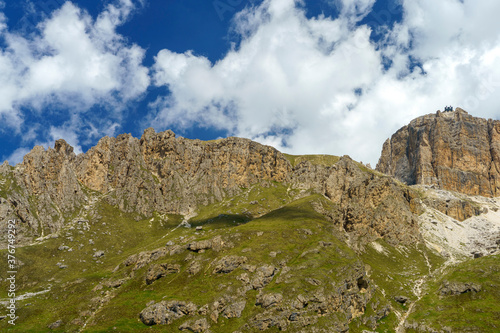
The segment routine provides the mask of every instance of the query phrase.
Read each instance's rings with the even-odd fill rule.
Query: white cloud
[[[415,117],[432,112],[447,105],[462,106],[473,115],[498,118],[500,109],[500,20],[495,16],[500,10],[500,1],[402,0],[403,20],[393,26],[384,26],[386,16],[394,15],[393,8],[373,13],[374,0],[330,0],[341,10],[338,18],[319,16],[307,19],[305,12],[306,2],[298,0],[264,0],[260,6],[249,6],[234,16],[232,29],[240,38],[222,59],[214,63],[192,51],[177,53],[164,49],[157,54],[151,72],[154,85],[168,87],[170,93],[151,103],[155,126],[165,128],[173,125],[186,128],[197,125],[226,130],[232,135],[248,137],[292,153],[311,153],[348,154],[356,159],[376,164],[384,140]],[[52,110],[71,110],[60,124],[26,130],[24,146],[43,133],[42,145],[62,137],[75,146],[76,151],[103,135],[115,135],[120,129],[120,113],[124,106],[144,95],[150,83],[149,69],[142,65],[145,50],[128,41],[115,30],[127,20],[136,8],[132,0],[114,0],[95,19],[69,1],[36,26],[40,34],[24,35],[10,31],[7,20],[0,10],[0,37],[4,42],[0,52],[0,116],[3,126],[20,130],[27,115],[23,110],[53,115]],[[371,29],[358,23],[368,16],[383,25],[375,29],[386,38],[376,43],[370,40]],[[97,105],[108,113],[101,119],[87,110]],[[22,148],[12,155],[15,160]]]
[[[334,2],[341,10],[341,16],[350,18],[355,21],[359,21],[365,17],[370,13],[373,6],[376,0],[335,0]]]
[[[10,165],[15,165],[23,161],[24,156],[31,151],[32,148],[20,147],[22,148],[18,148],[7,157],[4,159],[9,162]]]
[[[58,126],[51,126],[45,130],[36,125],[32,126],[28,131],[22,133],[22,141],[24,145],[29,145],[29,147],[22,147],[18,148],[7,157],[3,158],[13,165],[22,162],[24,156],[33,148],[31,144],[42,146],[46,149],[54,146],[56,140],[63,139],[74,148],[74,153],[78,155],[83,152],[82,145],[90,145],[104,136],[108,136],[112,137],[119,134],[120,126],[119,124],[110,120],[101,120],[101,122],[85,119],[85,115],[77,113],[72,113],[69,120]],[[41,132],[46,132],[42,135],[38,134]],[[47,139],[39,139],[43,137]]]
[[[51,109],[67,109],[73,113],[84,112],[96,105],[107,109],[107,118],[112,119],[119,118],[121,111],[128,102],[135,100],[145,92],[150,83],[149,70],[141,64],[146,51],[135,44],[131,44],[116,32],[116,28],[125,22],[136,7],[130,0],[118,0],[107,5],[95,20],[87,13],[71,2],[67,2],[38,25],[37,29],[39,33],[26,36],[8,30],[3,14],[0,15],[0,38],[4,39],[6,45],[0,49],[0,116],[6,126],[16,128],[19,133],[25,117],[21,109],[25,107],[43,112],[45,116],[52,117]],[[78,147],[78,128],[74,127],[75,132],[65,134],[71,136],[74,146]],[[58,133],[54,126],[53,133]]]
[[[500,11],[500,3],[494,1],[446,0],[438,3],[430,0],[402,1],[403,21],[386,30],[385,39],[376,45],[370,40],[370,28],[353,24],[370,14],[374,0],[336,0],[342,14],[337,19],[321,16],[307,19],[299,2],[291,0],[267,0],[257,7],[248,7],[234,17],[234,31],[241,36],[241,43],[228,52],[224,58],[215,63],[190,51],[180,54],[165,49],[158,53],[153,71],[155,85],[168,87],[172,94],[159,99],[152,105],[157,111],[156,121],[161,127],[203,125],[227,130],[233,135],[248,137],[293,153],[312,153],[349,154],[359,160],[375,164],[379,156],[383,141],[399,128],[415,117],[432,112],[447,105],[462,106],[475,116],[498,117],[500,102],[497,97],[500,84],[500,22],[494,15]],[[393,63],[388,70],[383,67],[387,58]],[[410,59],[417,59],[421,66],[414,67]]]

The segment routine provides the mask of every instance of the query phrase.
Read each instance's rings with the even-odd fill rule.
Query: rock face
[[[470,115],[458,107],[455,111],[439,112],[416,118],[398,131],[384,143],[382,154],[377,165],[377,170],[395,177],[408,184],[435,185],[442,189],[460,192],[470,195],[495,196],[500,195],[500,121],[477,118]]]
[[[148,216],[154,211],[166,211],[184,214],[191,212],[198,206],[220,201],[225,197],[240,193],[242,187],[247,187],[262,180],[285,181],[290,171],[290,165],[283,155],[273,148],[256,143],[246,139],[232,138],[207,142],[176,137],[172,131],[157,133],[151,128],[146,130],[140,140],[128,135],[121,135],[116,138],[105,137],[94,147],[79,157],[75,164],[79,180],[90,189],[103,193],[114,192],[116,198],[113,203],[118,205],[122,211],[135,212]]]
[[[356,243],[365,243],[373,241],[379,238],[384,238],[391,244],[408,244],[421,239],[415,214],[419,213],[419,204],[415,193],[408,189],[400,186],[391,177],[384,177],[371,172],[363,172],[350,158],[342,157],[340,161],[334,165],[325,183],[325,194],[331,201],[339,204],[341,217],[340,221],[342,228],[350,235],[352,247]]]
[[[391,178],[366,170],[347,156],[337,159],[336,163],[315,164],[305,158],[294,166],[286,156],[275,149],[246,139],[230,138],[212,141],[191,140],[177,137],[172,131],[157,133],[152,129],[147,129],[139,140],[126,133],[115,138],[104,137],[86,153],[76,156],[72,148],[63,140],[58,140],[53,148],[35,147],[15,169],[4,163],[0,168],[0,190],[0,231],[6,228],[7,220],[16,217],[22,224],[18,227],[20,241],[59,232],[70,217],[86,211],[92,211],[92,205],[102,200],[139,220],[152,217],[153,213],[189,215],[204,205],[212,204],[242,193],[256,183],[266,187],[279,183],[298,191],[314,192],[328,197],[338,208],[333,211],[320,208],[320,212],[329,216],[338,225],[340,230],[350,233],[354,242],[370,242],[380,237],[386,238],[391,244],[410,243],[420,238],[413,214],[418,210],[413,194],[399,185]],[[189,250],[198,252],[210,249],[218,251],[225,245],[216,238],[188,245]]]

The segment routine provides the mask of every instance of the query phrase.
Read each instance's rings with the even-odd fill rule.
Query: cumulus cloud
[[[103,135],[116,135],[120,130],[121,112],[128,103],[143,98],[151,82],[158,87],[168,87],[168,92],[151,103],[150,122],[160,130],[172,127],[188,129],[194,125],[225,131],[231,135],[247,137],[292,153],[348,154],[358,160],[375,164],[385,139],[415,117],[441,109],[446,105],[460,106],[476,116],[499,118],[500,60],[500,20],[495,16],[500,10],[500,3],[493,0],[475,1],[397,0],[403,15],[401,21],[393,24],[394,6],[373,11],[375,0],[329,0],[340,12],[337,18],[321,15],[310,17],[306,16],[307,3],[299,0],[265,0],[259,5],[249,5],[233,17],[231,35],[236,35],[233,45],[220,60],[213,62],[193,51],[177,53],[165,48],[156,55],[154,65],[150,70],[142,64],[146,50],[130,43],[115,30],[126,21],[144,1],[118,0],[109,3],[95,19],[69,1],[40,22],[33,34],[27,35],[10,29],[0,1],[0,131],[15,129],[23,133],[25,147],[36,143],[47,146],[62,137],[74,145],[77,152]],[[41,119],[46,115],[58,121],[25,127],[30,118]],[[15,161],[28,148],[19,148],[11,157]]]
[[[162,127],[176,126],[186,128],[194,124],[227,130],[231,134],[250,138],[293,153],[310,153],[349,154],[359,160],[376,163],[384,140],[414,117],[433,112],[447,105],[461,106],[477,116],[498,116],[500,101],[496,98],[500,84],[500,22],[494,16],[500,9],[500,3],[494,1],[448,0],[437,3],[431,0],[401,1],[403,13],[402,21],[380,30],[384,33],[381,40],[373,42],[371,28],[358,22],[370,15],[382,15],[372,11],[374,0],[337,0],[332,2],[341,10],[338,18],[323,16],[307,18],[301,2],[290,0],[265,0],[259,7],[248,7],[234,17],[234,30],[241,39],[223,58],[215,63],[191,51],[176,53],[166,49],[159,52],[153,69],[154,85],[168,87],[170,93],[151,104],[157,113],[154,121]]]
[[[303,134],[303,142],[322,143],[314,147],[304,144],[303,152],[324,150],[331,145],[331,139],[340,135],[339,114],[351,119],[350,111],[355,105],[359,91],[366,90],[381,71],[379,54],[370,40],[370,31],[365,25],[351,30],[350,20],[325,18],[307,19],[303,11],[292,1],[267,1],[259,8],[248,8],[235,17],[235,30],[244,36],[239,47],[232,50],[220,61],[212,65],[208,59],[189,52],[178,54],[164,49],[157,55],[154,70],[154,81],[156,85],[166,85],[172,93],[155,104],[160,110],[157,119],[167,125],[172,123],[189,126],[194,122],[229,130],[234,134],[290,147],[301,149],[294,137]]]
[[[116,32],[116,28],[125,22],[136,8],[132,0],[119,0],[107,5],[95,20],[86,12],[71,2],[67,2],[38,24],[36,34],[24,35],[19,32],[9,31],[4,15],[0,12],[0,39],[4,40],[0,52],[0,116],[3,120],[3,127],[15,128],[19,132],[26,117],[22,110],[28,108],[49,117],[54,116],[52,110],[71,110],[71,113],[82,113],[97,105],[107,110],[106,117],[113,119],[120,118],[120,112],[128,102],[135,100],[145,92],[150,83],[149,70],[141,64],[146,51],[136,44],[131,44],[123,37]],[[78,148],[78,126],[72,126],[75,132],[62,132],[53,124],[48,136],[67,134]],[[72,115],[68,113],[64,116],[69,119]]]
[[[30,148],[22,147],[15,149],[5,160],[10,161],[8,162],[12,165],[15,165],[23,161],[24,156],[30,152],[31,150]]]
[[[70,115],[68,120],[59,125],[50,125],[46,128],[33,123],[28,130],[22,134],[22,140],[23,144],[28,146],[18,148],[4,159],[13,165],[22,162],[24,155],[30,152],[34,145],[42,146],[46,149],[53,147],[56,140],[63,139],[74,148],[74,153],[77,154],[83,153],[82,145],[90,145],[96,142],[104,136],[108,136],[112,137],[119,134],[120,124],[110,119],[105,118],[98,120],[86,118],[85,114],[75,112]]]

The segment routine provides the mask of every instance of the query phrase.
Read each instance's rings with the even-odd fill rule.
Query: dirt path
[[[408,317],[413,311],[415,305],[420,301],[423,296],[423,286],[428,283],[430,279],[438,278],[442,276],[445,272],[446,268],[459,262],[453,255],[441,266],[432,271],[432,267],[425,253],[423,252],[429,272],[429,274],[422,277],[416,281],[414,286],[412,290],[415,295],[417,299],[409,305],[408,310],[402,314],[398,312],[396,312],[399,319],[398,325],[396,328],[396,333],[405,333],[405,324]]]

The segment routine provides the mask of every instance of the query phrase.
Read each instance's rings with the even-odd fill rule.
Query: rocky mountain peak
[[[61,153],[65,154],[69,156],[72,154],[73,154],[73,147],[68,144],[64,139],[60,139],[55,142],[55,146],[54,147],[55,151]]]
[[[102,138],[95,147],[77,157],[68,142],[59,139],[52,148],[35,147],[16,168],[5,163],[0,166],[0,252],[9,244],[9,220],[16,220],[16,256],[20,268],[17,277],[20,331],[60,330],[67,332],[107,331],[138,332],[189,330],[195,332],[255,332],[259,331],[334,332],[402,331],[417,327],[423,331],[450,332],[442,327],[442,317],[430,323],[422,300],[431,298],[432,307],[458,299],[458,313],[481,314],[477,322],[484,326],[484,308],[464,307],[463,294],[498,305],[498,256],[487,259],[500,250],[500,200],[404,184],[345,156],[313,155],[293,156],[247,139],[233,138],[207,141],[184,139],[169,131],[157,133],[149,127],[139,139],[128,134]],[[492,162],[484,170],[477,164],[495,160],[496,123],[470,117],[463,109],[419,117],[388,140],[380,165],[393,167],[405,177],[449,184],[455,173],[473,174],[475,169],[491,175]],[[454,272],[444,275],[456,262],[473,257],[481,266],[479,278],[456,280]],[[0,331],[5,331],[7,307],[5,300],[0,300]],[[10,285],[6,270],[0,271],[0,283],[5,291]],[[455,321],[450,308],[440,307],[444,320]],[[500,323],[492,321],[487,328],[492,332]],[[467,321],[467,331],[479,331]],[[489,156],[482,145],[489,140]]]
[[[403,127],[384,143],[381,156],[377,165],[377,170],[395,177],[408,184],[434,185],[443,189],[461,192],[470,195],[495,196],[499,195],[500,147],[500,122],[495,120],[488,120],[471,116],[464,109],[457,108],[453,111],[437,112],[414,119],[407,125]]]
[[[5,169],[6,176],[12,177],[18,185],[19,196],[15,204],[6,202],[5,217],[10,214],[20,216],[29,223],[25,234],[53,233],[61,230],[67,218],[98,198],[139,220],[152,217],[155,213],[191,216],[205,206],[222,202],[238,195],[247,195],[248,189],[257,186],[265,188],[285,186],[298,198],[316,193],[321,195],[338,205],[339,214],[320,210],[328,216],[332,216],[340,231],[350,233],[353,243],[365,244],[380,237],[386,238],[391,244],[410,243],[419,238],[413,214],[418,210],[415,204],[414,195],[408,192],[391,179],[367,169],[347,156],[339,158],[332,156],[286,156],[274,148],[247,139],[233,137],[210,141],[192,140],[178,137],[171,131],[157,133],[149,127],[139,139],[127,134],[120,135],[115,138],[105,137],[85,153],[76,156],[71,146],[64,140],[56,140],[54,148],[35,147],[14,170]],[[367,220],[373,220],[369,226]]]

